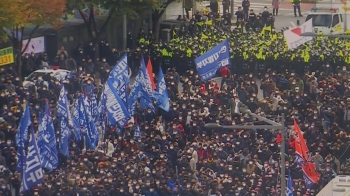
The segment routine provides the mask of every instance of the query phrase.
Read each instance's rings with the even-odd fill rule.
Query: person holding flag
[[[161,66],[159,69],[158,81],[157,84],[156,92],[155,94],[157,98],[157,106],[164,110],[165,112],[169,112],[170,106],[168,93],[166,84],[163,73]]]
[[[25,193],[30,190],[34,187],[43,182],[44,178],[43,170],[42,169],[42,165],[38,148],[33,129],[32,128],[30,135],[30,139],[28,143],[28,152],[26,157],[25,158],[25,162],[22,175],[22,179],[20,193]]]
[[[57,149],[56,139],[56,135],[54,129],[54,127],[51,115],[48,105],[47,101],[46,100],[45,108],[45,112],[42,117],[39,125],[38,140],[38,148],[40,152],[42,165],[45,168],[51,171],[57,168],[59,163]]]
[[[68,126],[69,124],[69,120],[73,119],[71,117],[70,111],[68,107],[69,105],[67,97],[66,92],[64,85],[62,85],[62,86],[59,97],[58,104],[58,108],[57,113],[60,120],[60,142],[59,147],[60,151],[63,155],[67,157],[69,154],[69,146],[68,141],[71,135],[71,133]]]
[[[17,153],[18,153],[17,171],[20,172],[21,172],[24,170],[25,162],[26,151],[24,147],[28,145],[28,138],[29,128],[31,124],[30,113],[29,108],[29,104],[26,104],[24,112],[19,124],[19,127],[16,136],[16,146],[18,149]]]
[[[293,187],[292,180],[290,172],[289,173],[287,183],[286,192],[286,196],[293,196]]]

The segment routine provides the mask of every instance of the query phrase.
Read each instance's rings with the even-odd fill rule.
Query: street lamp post
[[[270,124],[271,125],[221,125],[214,123],[208,123],[204,125],[205,128],[218,129],[218,128],[227,129],[254,129],[252,130],[261,129],[277,129],[282,130],[282,140],[280,149],[281,163],[281,196],[285,196],[286,194],[286,190],[285,171],[286,167],[285,166],[285,119],[284,114],[282,114],[281,119],[281,123],[279,123],[253,113],[249,110],[241,107],[240,112],[244,114],[248,114],[255,118],[257,118],[260,120]]]

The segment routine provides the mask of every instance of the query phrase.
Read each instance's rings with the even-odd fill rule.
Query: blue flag
[[[113,81],[109,80],[107,80],[107,82],[104,87],[104,93],[106,96],[107,101],[106,102],[106,106],[109,122],[111,126],[113,126],[117,125],[121,128],[125,128],[124,127],[126,123],[130,118],[128,111],[123,102],[119,96],[117,91],[116,90],[113,86]]]
[[[287,184],[286,196],[293,196],[293,187],[291,175],[289,172]]]
[[[95,123],[97,123],[98,117],[98,105],[96,95],[94,91],[93,90],[90,96],[91,103],[90,107],[92,119],[93,119]]]
[[[143,58],[142,57],[140,72],[141,70],[141,77],[138,79],[142,79],[138,82],[141,82],[141,85],[142,89],[147,96],[147,97],[154,98],[155,98],[154,94],[154,90],[153,90],[150,77],[146,68],[145,62]]]
[[[17,155],[18,153],[17,170],[18,172],[22,172],[24,167],[24,159],[26,155],[25,154],[25,146],[29,145],[28,144],[28,138],[29,126],[31,125],[30,112],[29,108],[29,104],[26,104],[26,106],[23,114],[19,124],[18,130],[16,136],[16,147],[18,148]]]
[[[62,88],[60,92],[58,103],[58,108],[57,112],[60,122],[60,143],[59,147],[60,151],[64,156],[68,156],[69,154],[69,145],[68,141],[71,135],[68,125],[71,118],[69,109],[68,100],[66,95],[66,91],[64,85],[62,85]]]
[[[111,72],[108,79],[112,85],[116,90],[120,98],[123,102],[125,107],[127,106],[127,96],[128,98],[127,88],[129,85],[130,80],[129,79],[128,70],[129,68],[127,59],[127,53],[125,53],[111,71]]]
[[[154,114],[156,112],[154,106],[154,105],[151,99],[148,98],[150,97],[141,96],[140,99],[140,107],[143,109],[151,109]]]
[[[135,114],[136,106],[136,105],[138,98],[142,96],[142,91],[139,89],[141,88],[138,77],[140,77],[139,74],[136,77],[134,84],[130,92],[128,100],[128,110],[130,115],[133,116]]]
[[[163,73],[161,68],[160,66],[159,70],[157,86],[157,93],[155,94],[157,98],[157,103],[158,107],[162,108],[164,111],[169,112],[170,106],[168,94],[167,88]]]
[[[135,79],[135,81],[132,89],[129,95],[128,103],[128,107],[129,113],[131,116],[135,114],[136,107],[136,103],[139,98],[145,99],[147,100],[142,100],[141,105],[142,103],[141,107],[146,107],[150,108],[154,110],[153,104],[150,103],[152,103],[152,99],[156,99],[150,80],[149,76],[144,63],[144,62],[143,58],[141,62],[141,67]]]
[[[30,138],[28,146],[28,152],[26,157],[25,158],[25,166],[23,172],[21,185],[20,192],[23,193],[43,182],[44,179],[43,176],[42,164],[40,158],[40,154],[38,149],[36,140],[33,131],[31,131]]]
[[[210,79],[215,76],[216,73],[220,68],[231,64],[230,62],[229,43],[228,39],[226,39],[218,45],[213,48],[202,55],[196,58],[195,57],[195,62],[197,70],[200,76],[202,81],[206,81]]]
[[[78,109],[77,107],[78,112],[79,124],[81,132],[81,135],[86,135],[87,129],[88,124],[86,120],[88,120],[85,117],[84,102],[82,97],[79,97],[78,100]]]
[[[45,112],[41,119],[41,121],[39,125],[38,140],[38,146],[40,153],[41,157],[42,167],[43,167],[51,171],[56,168],[57,168],[59,162],[58,157],[56,139],[53,122],[52,119],[49,108],[47,103],[46,102],[45,111]]]
[[[86,147],[87,145],[90,148],[92,144],[91,145],[91,141],[87,134],[88,124],[86,116],[85,101],[85,100],[81,95],[78,99],[78,106],[77,111],[78,109],[79,124],[81,132],[81,135],[84,139]]]
[[[75,103],[74,104],[74,108],[72,116],[73,129],[75,137],[75,141],[81,141],[81,130],[80,121],[79,110],[80,106],[79,103],[79,99],[76,99]]]
[[[140,138],[141,136],[141,131],[139,126],[138,123],[135,123],[135,130],[134,135],[134,139]]]
[[[105,132],[106,126],[106,107],[107,97],[105,93],[104,94],[104,90],[103,88],[103,92],[101,96],[100,102],[99,102],[97,110],[98,110],[98,115],[97,126],[100,126],[102,130],[102,134],[106,133]]]
[[[85,136],[86,140],[86,144],[89,150],[90,149],[95,149],[97,145],[98,139],[98,132],[94,122],[91,115],[88,111],[84,104],[79,105],[83,108],[83,118],[85,119],[84,124],[86,123],[86,131]],[[82,98],[80,98],[81,100],[82,103]]]

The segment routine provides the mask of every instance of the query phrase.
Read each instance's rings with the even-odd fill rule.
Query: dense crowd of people
[[[233,196],[270,196],[281,195],[281,180],[287,180],[289,176],[281,176],[280,149],[282,140],[286,139],[286,174],[290,173],[293,180],[293,195],[315,195],[336,175],[350,175],[349,128],[349,111],[350,79],[348,75],[349,56],[347,46],[348,41],[337,38],[317,38],[294,50],[287,50],[282,33],[272,30],[267,32],[253,31],[242,32],[236,29],[231,32],[226,23],[209,25],[192,20],[190,24],[184,25],[179,30],[173,30],[174,36],[170,44],[162,42],[156,43],[152,31],[147,34],[141,30],[137,38],[137,45],[128,40],[128,48],[122,52],[110,47],[107,41],[101,41],[98,56],[96,56],[93,44],[78,47],[77,51],[67,52],[62,46],[58,52],[56,59],[49,61],[45,53],[38,55],[25,53],[23,60],[22,78],[29,75],[32,71],[54,65],[74,72],[73,76],[62,81],[57,80],[51,72],[33,79],[27,89],[23,87],[20,75],[12,67],[0,69],[0,117],[0,193],[5,196],[12,195],[11,190],[18,196],[21,180],[16,168],[17,161],[16,156],[15,137],[24,106],[27,102],[30,104],[33,127],[37,133],[39,120],[45,106],[45,101],[49,100],[55,128],[58,134],[59,120],[56,116],[57,104],[61,81],[68,92],[68,98],[72,108],[75,98],[87,88],[93,88],[99,97],[109,72],[124,52],[128,52],[128,59],[132,74],[136,75],[142,55],[151,59],[155,72],[160,65],[164,70],[171,106],[170,112],[138,109],[133,120],[122,130],[107,126],[106,131],[96,150],[84,151],[84,144],[69,140],[70,154],[68,158],[60,155],[60,164],[56,171],[45,171],[44,182],[25,195],[52,195],[71,196],[75,195],[128,196]],[[232,65],[221,69],[217,74],[223,79],[215,79],[202,83],[192,60],[226,38],[230,38],[230,47]],[[306,188],[301,169],[296,163],[294,131],[292,126],[294,117],[298,121],[321,179],[311,189]],[[215,129],[204,128],[205,123],[218,123],[224,125],[258,125],[264,123],[233,109],[238,105],[246,106],[254,113],[279,121],[282,114],[286,117],[286,138],[281,138],[281,130]],[[136,121],[141,131],[141,136],[135,135]],[[127,40],[133,39],[130,33]]]

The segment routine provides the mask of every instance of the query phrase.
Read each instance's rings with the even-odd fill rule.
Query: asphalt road
[[[294,11],[293,6],[289,0],[282,1],[280,0],[280,4],[279,15],[275,17],[275,26],[276,30],[280,30],[284,27],[292,27],[291,21],[292,22],[297,25],[297,20],[300,20],[301,25],[304,21],[308,13],[314,5],[305,3],[305,4],[301,3],[301,12],[304,17],[294,17]],[[180,0],[180,3],[174,2],[168,6],[165,15],[165,19],[176,19],[178,15],[182,15],[183,13],[182,4]],[[272,11],[272,0],[250,0],[250,5],[251,3],[250,9],[253,9],[256,14],[263,12],[265,5],[271,13]],[[207,5],[209,5],[209,1],[205,1],[196,4],[197,10],[200,10]],[[242,0],[234,0],[234,4],[235,6],[234,11],[236,11],[241,4]],[[222,6],[221,8],[220,10],[222,10]]]

